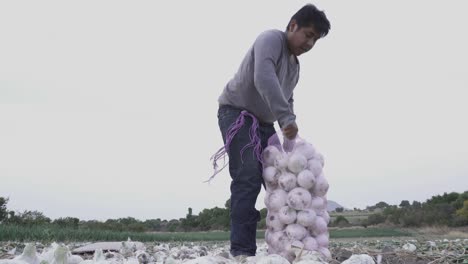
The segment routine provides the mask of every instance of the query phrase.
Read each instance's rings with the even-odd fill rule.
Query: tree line
[[[22,212],[8,210],[7,205],[10,198],[0,197],[0,224],[6,225],[25,226],[42,226],[77,229],[98,230],[123,231],[140,232],[171,232],[194,231],[225,230],[229,230],[229,207],[221,208],[217,207],[209,209],[205,209],[197,215],[193,215],[192,208],[188,208],[187,216],[183,218],[167,220],[158,218],[154,219],[150,219],[142,221],[133,217],[129,217],[114,219],[109,219],[105,221],[91,220],[81,220],[75,217],[62,217],[53,220],[37,210],[26,210]],[[225,204],[231,204],[229,200]],[[264,213],[266,218],[266,208]]]
[[[468,225],[468,191],[461,193],[454,192],[433,196],[425,202],[414,201],[411,203],[407,200],[402,200],[399,206],[393,205],[389,205],[383,202],[367,208],[377,212],[369,216],[364,225],[373,225],[383,223],[406,227],[435,226],[464,226]]]

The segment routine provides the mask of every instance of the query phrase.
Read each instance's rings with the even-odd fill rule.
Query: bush
[[[350,226],[350,224],[348,220],[343,216],[339,215],[341,216],[337,216],[335,220],[333,221],[332,225],[334,226],[341,227],[345,227]]]
[[[365,224],[370,225],[374,225],[378,224],[383,223],[386,221],[386,217],[383,215],[379,213],[375,214],[373,214],[368,216],[367,223]]]
[[[420,226],[423,221],[423,215],[421,211],[420,210],[412,211],[407,210],[407,211],[404,212],[400,218],[400,221],[403,226],[408,227],[415,227]]]

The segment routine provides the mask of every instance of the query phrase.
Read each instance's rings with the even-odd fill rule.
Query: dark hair
[[[288,29],[290,24],[292,20],[295,20],[299,28],[307,26],[313,26],[319,33],[321,38],[326,36],[330,29],[330,23],[327,18],[323,11],[317,9],[317,7],[312,4],[307,4],[304,6],[293,15],[288,24],[286,29]]]

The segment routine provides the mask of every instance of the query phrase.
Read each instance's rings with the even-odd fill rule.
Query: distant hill
[[[343,207],[343,208],[345,207],[341,205],[334,201],[330,200],[328,200],[327,203],[327,211],[330,212],[335,210],[335,209],[339,207]]]

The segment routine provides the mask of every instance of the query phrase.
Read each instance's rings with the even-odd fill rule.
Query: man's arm
[[[294,122],[282,128],[283,135],[289,139],[294,139],[296,136],[298,132],[298,128],[296,123],[294,120]],[[294,113],[294,100],[292,95],[291,98],[288,100],[290,109],[291,112]]]
[[[292,94],[290,98],[288,101],[290,109],[291,112],[294,113],[294,99]]]
[[[296,117],[293,112],[288,99],[286,99],[281,88],[276,72],[276,64],[282,52],[282,41],[280,37],[274,34],[263,32],[256,40],[254,44],[254,58],[255,62],[254,67],[254,83],[257,90],[276,118],[281,128],[287,127],[288,125],[295,124]]]

